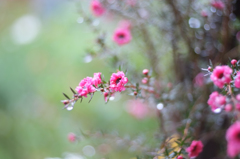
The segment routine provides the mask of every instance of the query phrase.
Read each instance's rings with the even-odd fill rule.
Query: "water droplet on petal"
[[[216,113],[216,114],[221,112],[223,110],[220,108],[215,109],[213,112]]]
[[[69,111],[71,111],[73,108],[73,106],[68,106],[66,109]]]
[[[108,99],[112,101],[115,99],[115,96],[114,98],[113,96]]]

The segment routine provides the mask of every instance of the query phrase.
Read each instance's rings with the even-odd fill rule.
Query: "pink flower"
[[[228,66],[217,66],[213,71],[213,72],[210,77],[214,83],[214,84],[220,88],[223,88],[224,84],[229,84],[231,81],[231,77],[232,69]]]
[[[178,156],[177,159],[183,159],[183,157],[182,156]]]
[[[126,44],[130,42],[132,38],[130,30],[126,28],[117,28],[114,33],[113,37],[113,41],[114,41],[120,46]]]
[[[202,17],[207,17],[208,16],[207,12],[203,10],[201,13]]]
[[[92,84],[94,83],[92,81],[94,80],[90,77],[87,77],[83,79],[79,84],[79,86],[77,86],[75,90],[77,91],[79,95],[86,97],[87,97],[88,92],[89,93],[91,93],[95,92],[96,89],[94,88]]]
[[[110,89],[113,91],[118,91],[120,92],[125,90],[125,89],[124,85],[128,82],[128,78],[126,77],[125,76],[124,72],[120,71],[116,73],[113,73],[110,79]]]
[[[238,94],[237,96],[236,94],[236,98],[239,102],[240,100],[240,94]]]
[[[238,121],[236,122],[228,128],[226,135],[226,139],[228,143],[227,146],[227,152],[230,157],[234,157],[240,153],[240,121]]]
[[[142,80],[143,85],[144,84],[147,84],[148,82],[148,78],[144,77]]]
[[[147,105],[143,103],[140,99],[136,99],[138,100],[130,100],[127,104],[127,112],[130,114],[134,117],[138,119],[142,119],[146,117],[148,115],[149,111]]]
[[[192,141],[191,145],[185,150],[188,152],[188,156],[191,157],[196,157],[200,154],[198,153],[201,153],[203,149],[203,145],[201,141],[197,141],[195,140],[193,141]]]
[[[213,111],[218,108],[219,108],[224,105],[226,104],[226,97],[220,94],[217,93],[219,92],[214,91],[216,92],[213,92],[210,96],[208,100],[208,106],[209,104],[212,110]]]
[[[237,60],[236,59],[232,59],[231,62],[232,65],[235,66],[237,62]]]
[[[225,6],[223,2],[221,1],[215,0],[211,2],[211,5],[217,9],[221,10],[225,8]]]
[[[98,89],[98,84],[101,84],[102,83],[101,74],[99,71],[98,73],[94,73],[94,76],[92,80],[92,84],[96,86]]]
[[[225,107],[225,111],[228,112],[230,112],[232,109],[232,105],[231,104],[227,104]]]
[[[75,142],[76,140],[76,135],[73,133],[69,133],[68,136],[68,140],[71,142]]]
[[[102,5],[98,0],[92,0],[91,5],[91,9],[93,14],[98,17],[104,14],[105,13],[105,9]]]
[[[149,71],[148,69],[144,69],[143,72],[144,75],[147,75]]]
[[[200,87],[202,87],[204,84],[204,74],[202,73],[198,73],[200,74],[196,74],[198,75],[194,78],[194,82],[195,86]]]
[[[240,88],[240,72],[238,72],[235,78],[234,83],[236,88]]]
[[[107,92],[105,92],[103,93],[104,97],[104,101],[107,102],[109,93]]]

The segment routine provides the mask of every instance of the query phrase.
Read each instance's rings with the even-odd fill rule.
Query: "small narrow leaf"
[[[64,92],[63,94],[66,98],[70,100],[70,99]]]
[[[78,94],[73,90],[70,86],[70,90],[71,90],[73,94]]]
[[[92,100],[94,93],[91,93],[91,97],[88,103],[90,103],[91,99]]]

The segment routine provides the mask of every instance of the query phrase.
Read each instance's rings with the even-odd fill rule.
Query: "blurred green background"
[[[142,152],[130,151],[128,146],[120,149],[113,147],[110,152],[105,155],[99,154],[97,150],[98,146],[104,143],[109,145],[114,144],[103,138],[81,138],[80,142],[70,143],[67,139],[68,132],[72,132],[78,134],[82,131],[87,132],[103,131],[107,133],[116,132],[121,136],[127,138],[132,138],[138,135],[143,135],[151,144],[154,133],[158,128],[158,123],[152,117],[141,120],[137,120],[128,114],[125,110],[125,100],[115,100],[105,104],[101,93],[95,95],[91,103],[88,103],[88,99],[84,99],[83,103],[77,103],[72,111],[64,110],[61,101],[63,98],[62,92],[70,94],[69,86],[75,88],[81,79],[87,76],[93,76],[93,72],[103,72],[106,78],[110,77],[110,71],[112,71],[103,59],[97,58],[92,60],[86,59],[86,49],[95,46],[95,36],[87,24],[80,22],[83,20],[77,11],[76,1],[51,0],[37,0],[33,1],[19,0],[0,0],[0,68],[1,66],[0,84],[0,159],[38,159],[55,157],[64,158],[70,158],[68,154],[78,154],[77,158],[99,158],[103,157],[116,159],[121,158],[131,158]],[[90,145],[94,147],[97,152],[92,156],[87,156],[83,151],[83,146]],[[118,96],[118,98],[127,98],[122,96]],[[87,3],[85,8],[89,7]]]

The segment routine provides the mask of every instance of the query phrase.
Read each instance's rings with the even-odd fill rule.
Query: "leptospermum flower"
[[[210,96],[208,100],[208,105],[212,108],[210,109],[214,112],[217,108],[219,108],[223,107],[226,103],[226,97],[220,94],[216,91],[214,92],[210,95]]]
[[[225,8],[225,6],[223,2],[218,0],[215,0],[211,2],[211,5],[217,9],[221,10]]]
[[[214,83],[214,84],[220,88],[224,88],[222,87],[226,84],[229,84],[231,81],[231,77],[232,69],[228,66],[217,66],[213,71],[213,72],[210,77]]]
[[[75,142],[76,140],[76,135],[73,133],[69,133],[68,136],[68,140],[71,142]]]
[[[98,89],[98,85],[102,83],[101,74],[99,71],[98,73],[94,73],[94,76],[92,80],[93,85],[95,85]]]
[[[102,5],[98,0],[92,0],[91,5],[91,10],[94,15],[98,17],[104,14],[105,13],[105,9]]]
[[[240,88],[240,72],[238,72],[235,78],[234,83],[236,88]]]
[[[120,92],[125,90],[125,85],[128,81],[128,80],[127,76],[126,78],[124,72],[120,71],[116,73],[113,73],[110,79],[110,89],[113,91],[118,91]]]
[[[240,121],[235,122],[233,125],[231,125],[227,131],[226,135],[226,139],[228,143],[227,144],[227,153],[230,157],[234,157],[240,153]]]
[[[192,158],[192,157],[196,157],[201,153],[203,149],[203,145],[201,141],[197,141],[196,140],[192,141],[191,145],[185,150],[188,152],[188,156]]]
[[[83,79],[79,84],[80,85],[76,87],[76,91],[77,91],[79,95],[86,97],[87,97],[88,92],[89,93],[91,93],[95,92],[96,88],[95,90],[95,87],[93,87],[93,78],[89,77],[87,77]]]
[[[131,33],[129,29],[124,27],[120,27],[122,28],[118,28],[114,31],[113,40],[115,42],[120,46],[126,44],[130,42],[132,38]]]

